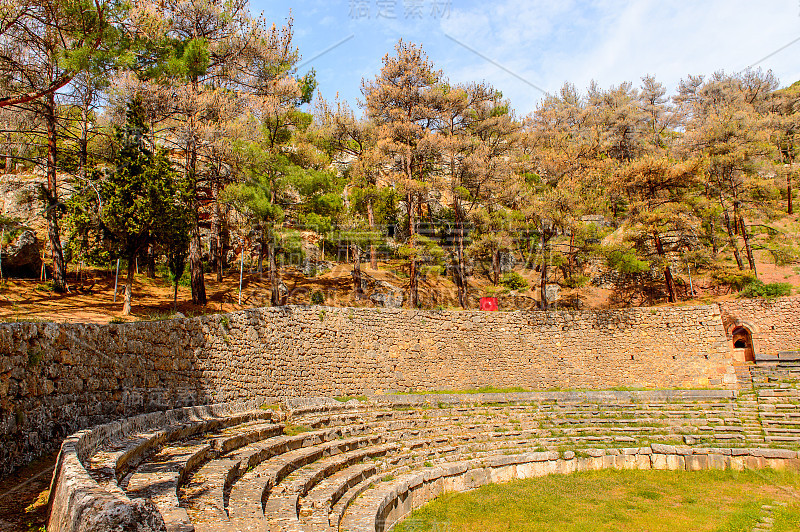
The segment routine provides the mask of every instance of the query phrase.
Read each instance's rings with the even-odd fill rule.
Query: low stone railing
[[[143,499],[130,499],[116,483],[116,478],[111,478],[106,486],[102,486],[87,471],[85,461],[103,443],[122,440],[127,436],[153,430],[151,440],[121,451],[117,467],[133,462],[150,450],[167,441],[187,437],[194,433],[206,430],[211,426],[218,427],[233,416],[250,411],[259,405],[253,401],[244,402],[182,408],[142,415],[102,425],[73,434],[63,442],[54,471],[49,500],[48,532],[68,532],[113,530],[162,531],[166,530],[162,517],[153,506]]]

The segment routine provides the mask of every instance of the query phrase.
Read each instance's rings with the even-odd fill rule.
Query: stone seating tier
[[[739,392],[727,390],[675,390],[643,392],[547,392],[506,394],[377,396],[344,402],[323,398],[284,399],[279,406],[245,403],[183,409],[133,418],[83,431],[65,440],[54,477],[48,531],[124,530],[181,532],[267,530],[274,532],[381,532],[443,491],[470,489],[491,482],[604,468],[693,470],[715,468],[797,467],[800,444],[800,409],[793,393],[763,393],[778,390],[797,391],[792,385]],[[765,375],[767,383],[779,373]]]

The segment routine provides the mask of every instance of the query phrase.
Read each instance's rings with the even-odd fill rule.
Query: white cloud
[[[627,81],[638,83],[641,76],[652,74],[672,91],[686,74],[710,74],[716,70],[739,71],[800,36],[800,6],[796,0],[599,0],[453,0],[449,18],[439,20],[427,15],[421,20],[405,19],[402,0],[397,0],[397,19],[355,19],[350,16],[349,3],[320,0],[251,0],[255,11],[265,10],[268,20],[282,21],[291,7],[295,20],[296,42],[306,59],[353,33],[357,37],[314,61],[323,92],[331,98],[337,91],[353,104],[360,93],[361,77],[373,78],[379,71],[383,54],[392,53],[398,38],[421,44],[434,62],[452,81],[486,81],[503,91],[522,115],[534,109],[542,94],[510,74],[445,37],[444,33],[452,36],[537,86],[554,92],[567,80],[584,89],[593,78],[605,87]],[[785,85],[800,79],[800,64],[796,60],[800,47],[800,42],[764,61],[762,67],[772,69]]]
[[[557,90],[563,82],[570,81],[583,88],[594,78],[604,87],[627,81],[638,83],[642,75],[652,74],[672,89],[688,74],[709,74],[716,70],[739,71],[800,36],[800,7],[795,0],[772,0],[763,4],[741,0],[711,0],[703,2],[642,0],[638,1],[604,0],[597,2],[549,2],[538,0],[521,5],[513,0],[503,0],[466,8],[454,8],[452,16],[441,24],[442,30],[467,44],[528,80],[551,91]],[[453,79],[466,81],[482,76],[511,97],[514,106],[526,112],[532,110],[540,96],[525,84],[464,49],[450,49],[446,61]],[[800,78],[795,58],[800,48],[798,44],[764,61],[762,67],[772,69],[786,85]]]

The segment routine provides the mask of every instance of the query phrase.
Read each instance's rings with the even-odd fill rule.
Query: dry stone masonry
[[[720,303],[721,312],[724,317],[724,323],[728,337],[737,326],[743,326],[750,332],[755,352],[768,355],[776,355],[781,352],[792,351],[800,351],[800,298],[796,297],[788,298],[764,299],[751,299],[731,301]]]
[[[740,302],[704,306],[584,312],[455,312],[299,307],[252,309],[226,315],[133,324],[89,325],[42,323],[21,323],[0,325],[0,476],[58,446],[70,433],[106,422],[177,407],[284,397],[332,396],[388,393],[394,391],[473,388],[482,386],[517,387],[533,390],[566,389],[733,387],[736,381],[727,322],[733,319],[747,320],[755,329],[753,338],[766,349],[781,351],[800,345],[796,297],[758,303]]]
[[[344,402],[326,398],[290,398],[254,409],[252,403],[187,408],[145,415],[83,431],[68,438],[62,448],[50,498],[49,532],[78,532],[104,530],[227,532],[266,530],[273,532],[383,532],[412,511],[444,491],[464,491],[489,483],[607,468],[673,470],[799,468],[795,429],[783,427],[783,448],[776,448],[757,419],[770,411],[736,390],[663,390],[659,391],[609,391],[380,396]],[[794,416],[781,423],[797,426],[797,405],[791,402],[800,390],[793,385],[763,404]]]

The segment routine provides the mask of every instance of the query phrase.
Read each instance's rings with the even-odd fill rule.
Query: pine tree
[[[104,230],[111,236],[112,254],[127,260],[127,273],[123,311],[123,315],[130,315],[136,258],[151,243],[156,242],[166,246],[175,264],[185,248],[186,232],[189,228],[190,206],[185,202],[188,198],[164,151],[148,143],[148,131],[145,115],[140,102],[134,101],[129,104],[126,124],[116,132],[117,149],[113,160],[114,168],[101,183],[102,210],[100,220]]]
[[[413,248],[416,241],[417,223],[422,214],[424,201],[430,190],[432,174],[440,154],[434,147],[433,131],[441,108],[441,92],[436,90],[441,80],[441,73],[434,68],[421,48],[401,41],[396,45],[396,56],[391,57],[387,54],[383,59],[383,66],[380,73],[373,81],[362,81],[362,92],[368,117],[376,122],[378,129],[378,145],[390,170],[388,178],[403,198],[406,215],[406,245]],[[409,262],[409,277],[410,303],[412,307],[418,306],[418,262],[420,254],[410,249],[407,255]]]
[[[293,41],[292,19],[282,27],[267,27],[263,20],[251,17],[248,0],[213,2],[205,0],[144,0],[137,3],[132,15],[134,25],[145,41],[138,58],[142,72],[137,77],[124,76],[116,82],[125,94],[137,94],[145,100],[152,120],[161,120],[169,130],[166,140],[185,154],[183,169],[193,194],[195,218],[190,249],[192,299],[195,304],[206,304],[200,231],[200,211],[210,202],[213,231],[210,240],[217,277],[221,276],[224,225],[217,195],[226,183],[236,180],[228,171],[236,164],[235,139],[259,140],[245,135],[256,131],[260,136],[265,130],[247,127],[247,121],[254,115],[262,125],[299,101],[307,101],[314,88],[313,73],[297,80],[294,76],[294,68],[300,58]],[[206,197],[205,189],[211,189],[211,198]]]
[[[3,43],[3,52],[0,56],[0,107],[22,106],[44,122],[45,161],[47,184],[44,191],[49,241],[53,257],[53,287],[56,292],[66,291],[66,268],[60,235],[60,222],[64,206],[59,199],[57,174],[58,164],[58,130],[61,120],[56,92],[69,84],[78,73],[100,69],[116,55],[115,48],[122,43],[111,21],[116,20],[123,8],[119,3],[83,0],[42,0],[23,2],[17,0],[0,5],[0,31]]]

